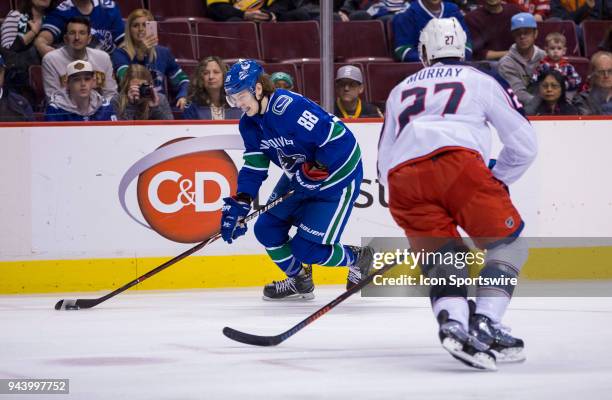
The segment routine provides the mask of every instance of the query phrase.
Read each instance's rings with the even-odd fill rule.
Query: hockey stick
[[[260,346],[275,346],[283,342],[319,318],[370,283],[376,275],[381,275],[398,265],[394,263],[392,264],[387,264],[374,273],[369,275],[365,279],[330,302],[288,330],[280,334],[272,336],[260,336],[242,332],[229,327],[223,328],[223,334],[230,339],[246,344]]]
[[[99,298],[93,299],[78,299],[74,300],[70,299],[66,300],[63,299],[58,301],[55,306],[55,310],[74,310],[91,308],[123,292],[145,280],[198,251],[221,237],[220,231],[214,235],[159,266],[119,288]],[[292,190],[280,197],[268,203],[259,209],[246,216],[241,223],[246,223],[256,218],[260,215],[284,201],[295,192]]]

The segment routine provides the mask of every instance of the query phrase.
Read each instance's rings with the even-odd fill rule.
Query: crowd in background
[[[172,48],[160,43],[158,35],[147,30],[147,22],[156,19],[148,9],[120,10],[118,3],[110,0],[17,0],[17,7],[6,15],[0,28],[0,121],[31,121],[37,119],[53,121],[200,119],[204,120],[237,119],[242,113],[228,105],[223,88],[224,77],[228,67],[226,61],[213,54],[201,59],[190,78],[174,57]],[[381,0],[377,1],[345,0],[334,2],[334,18],[338,21],[381,19],[393,31],[394,59],[398,62],[419,62],[418,39],[421,30],[431,18],[456,17],[468,35],[466,59],[477,67],[502,76],[509,84],[529,115],[612,115],[612,0],[452,0]],[[320,14],[317,0],[206,0],[206,17],[216,21],[282,22],[318,19]],[[579,44],[583,46],[582,21],[593,20],[609,20],[610,26],[602,35],[599,50],[591,56],[587,75],[581,78],[568,57],[567,39],[560,31],[545,34],[544,48],[537,47],[538,23],[545,20],[569,20],[576,24]],[[382,117],[383,104],[370,104],[363,99],[366,86],[378,83],[365,81],[362,69],[356,65],[346,65],[336,69],[334,114],[346,119]],[[297,77],[285,72],[275,72],[271,77],[277,88],[297,91]],[[38,98],[31,84],[30,66],[41,65],[44,99]]]

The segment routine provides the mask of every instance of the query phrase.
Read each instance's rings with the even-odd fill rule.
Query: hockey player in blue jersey
[[[255,235],[270,257],[287,275],[287,279],[266,285],[264,289],[264,300],[314,299],[312,276],[309,265],[314,264],[333,267],[349,266],[347,289],[359,282],[369,271],[373,256],[372,248],[342,245],[339,241],[359,192],[363,174],[360,149],[352,133],[341,121],[301,95],[275,87],[260,65],[252,60],[242,60],[232,66],[226,76],[225,89],[229,104],[233,107],[240,107],[244,113],[238,126],[245,145],[244,164],[239,173],[237,194],[224,199],[221,223],[222,238],[229,243],[246,232],[247,227],[239,221],[250,212],[252,201],[257,195],[262,182],[267,178],[270,160],[285,172],[272,193],[272,199],[294,189],[294,195],[259,217],[254,227]],[[298,229],[292,238],[288,233],[293,225]]]

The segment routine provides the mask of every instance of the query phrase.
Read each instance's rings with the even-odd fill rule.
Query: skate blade
[[[474,355],[471,355],[463,351],[463,344],[452,338],[448,337],[442,341],[442,346],[452,355],[467,365],[473,368],[490,371],[497,371],[496,361],[485,353],[479,352]]]
[[[493,351],[497,358],[497,362],[508,363],[518,363],[526,361],[526,356],[524,348],[509,348],[499,351]]]
[[[296,294],[288,296],[281,298],[274,298],[268,297],[264,295],[262,297],[263,300],[268,301],[282,302],[283,301],[306,301],[313,300],[315,296],[314,297],[314,293],[310,292],[311,293]]]

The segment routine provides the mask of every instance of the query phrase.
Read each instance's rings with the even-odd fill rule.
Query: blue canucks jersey
[[[328,113],[316,104],[300,95],[283,89],[277,89],[271,96],[264,114],[260,114],[250,117],[244,114],[240,121],[239,128],[245,145],[244,164],[238,175],[238,192],[246,193],[255,198],[263,181],[267,178],[270,161],[282,168],[286,175],[292,176],[303,162],[317,163],[328,169],[329,177],[324,181],[319,194],[334,194],[343,189],[355,179],[360,179],[363,173],[360,148],[351,131],[336,117]]]
[[[44,120],[51,122],[64,122],[97,121],[117,121],[117,117],[113,108],[108,99],[105,99],[99,108],[93,114],[86,116],[67,110],[63,109],[59,106],[54,104],[49,104],[46,109]]]
[[[58,5],[56,9],[50,12],[44,19],[42,28],[51,32],[56,42],[61,41],[66,29],[66,25],[69,19],[76,16],[84,16],[89,18],[91,24],[92,42],[89,46],[105,51],[110,54],[123,39],[125,34],[125,26],[118,6],[113,0],[92,0],[94,7],[90,15],[83,15],[74,4],[72,0],[65,0]]]
[[[398,61],[409,62],[416,62],[420,61],[418,50],[418,46],[420,33],[431,19],[436,18],[449,18],[454,17],[458,19],[467,36],[466,51],[466,59],[470,61],[472,54],[472,49],[471,36],[460,9],[457,5],[449,1],[442,1],[441,6],[441,11],[439,16],[434,15],[423,5],[422,0],[417,0],[412,2],[409,9],[396,15],[393,20],[393,30],[395,37],[395,48],[394,53],[395,57]]]

